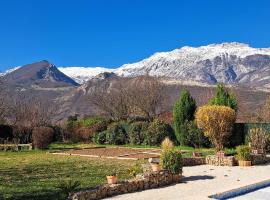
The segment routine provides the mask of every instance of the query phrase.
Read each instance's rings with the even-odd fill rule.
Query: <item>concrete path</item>
[[[218,193],[224,192],[233,189],[241,187],[259,182],[270,179],[270,165],[255,166],[243,168],[241,167],[218,167],[206,165],[199,166],[189,167],[184,167],[184,171],[183,173],[184,177],[182,183],[181,183],[167,187],[149,190],[128,194],[121,195],[107,199],[120,200],[200,200],[209,199],[208,196]]]

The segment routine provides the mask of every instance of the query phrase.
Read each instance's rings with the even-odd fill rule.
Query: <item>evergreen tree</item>
[[[237,111],[237,102],[236,98],[234,94],[229,92],[225,89],[224,84],[219,83],[217,86],[216,95],[212,98],[210,99],[209,104],[212,105],[220,105],[227,106],[231,108],[236,111]]]
[[[187,122],[194,120],[194,114],[197,108],[195,100],[192,98],[188,90],[183,90],[181,93],[180,97],[177,99],[173,108],[173,115],[175,128],[175,132],[177,140],[181,145],[185,145],[185,134],[187,134],[187,128],[186,126]]]

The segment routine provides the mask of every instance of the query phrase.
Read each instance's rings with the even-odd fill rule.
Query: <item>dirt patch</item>
[[[142,149],[124,148],[117,147],[115,148],[99,148],[79,149],[73,149],[64,151],[58,154],[67,155],[90,156],[101,157],[125,159],[125,158],[136,159],[143,159],[159,157],[160,155],[161,150],[157,149]]]

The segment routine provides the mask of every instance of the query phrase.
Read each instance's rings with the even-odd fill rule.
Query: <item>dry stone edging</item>
[[[118,184],[105,184],[92,188],[88,190],[82,191],[72,194],[69,196],[69,200],[96,200],[127,193],[130,193],[144,190],[157,188],[166,186],[178,183],[180,182],[182,175],[172,173],[166,170],[162,170],[159,172],[151,172],[137,175],[136,178],[131,179],[126,181],[119,182]]]

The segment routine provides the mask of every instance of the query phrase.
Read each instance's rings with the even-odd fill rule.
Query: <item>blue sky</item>
[[[234,41],[247,43],[254,47],[270,47],[270,1],[257,0],[252,1],[244,0],[146,0],[27,0],[0,0],[0,72],[11,67],[46,59],[58,66],[100,66],[114,68],[126,63],[138,61],[158,51],[167,51],[187,45],[198,46],[207,44]]]

